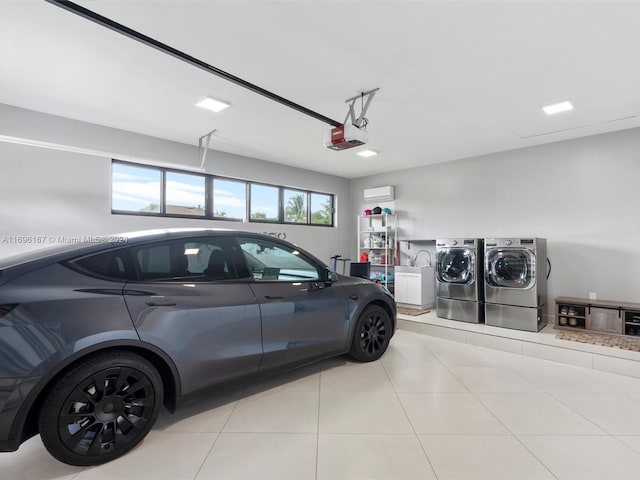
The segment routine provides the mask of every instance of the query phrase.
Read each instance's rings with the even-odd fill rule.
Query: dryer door
[[[525,248],[492,248],[485,251],[485,300],[489,303],[495,303],[524,306],[537,306],[537,299],[535,290],[536,280],[536,256],[533,250]]]
[[[477,260],[475,251],[469,248],[455,247],[440,248],[437,252],[436,261],[437,296],[442,297],[478,301],[476,267],[477,269]]]

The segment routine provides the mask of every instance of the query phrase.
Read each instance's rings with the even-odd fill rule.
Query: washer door
[[[531,289],[535,284],[535,273],[536,261],[534,252],[528,249],[518,248],[495,248],[487,251],[485,259],[486,267],[485,272],[487,285],[492,287],[518,289]]]
[[[475,260],[475,253],[471,250],[464,248],[457,248],[443,248],[437,252],[437,270],[438,280],[443,283],[466,284],[470,284],[475,280],[474,276]]]
[[[436,266],[437,296],[442,297],[476,301],[479,300],[478,294],[476,268],[477,270],[477,261],[475,251],[467,248],[457,247],[445,247],[438,250],[436,256]]]

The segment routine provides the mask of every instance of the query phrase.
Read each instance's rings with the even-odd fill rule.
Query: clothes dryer
[[[436,313],[438,317],[474,323],[482,323],[484,315],[482,304],[483,300],[483,239],[451,238],[437,240],[436,247]]]
[[[514,329],[537,332],[546,325],[542,311],[546,301],[547,264],[546,259],[546,238],[490,238],[484,240],[484,262],[485,324]]]

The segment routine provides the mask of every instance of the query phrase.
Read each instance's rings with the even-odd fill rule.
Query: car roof
[[[120,237],[132,240],[154,238],[169,234],[179,234],[183,233],[187,234],[198,233],[222,233],[237,234],[238,230],[210,228],[168,228],[164,229],[153,229],[120,233],[121,234],[110,235],[115,238]],[[182,235],[176,235],[179,239]],[[251,233],[249,232],[240,232],[243,233]]]
[[[241,232],[236,230],[207,228],[168,228],[166,229],[155,229],[136,231],[105,235],[79,236],[81,235],[56,236],[65,243],[37,249],[0,259],[0,270],[34,261],[48,259],[52,263],[82,255],[111,249],[115,247],[141,243],[166,238],[182,238],[190,236],[201,236],[214,233],[218,235],[254,235],[263,236],[265,235],[249,232]]]

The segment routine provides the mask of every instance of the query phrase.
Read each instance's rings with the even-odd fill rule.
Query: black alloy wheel
[[[122,455],[138,444],[150,430],[158,415],[163,395],[162,382],[155,368],[142,357],[128,352],[111,352],[87,360],[62,377],[51,389],[40,412],[39,422],[40,432],[44,445],[54,457],[65,463],[82,466],[105,463]]]
[[[376,305],[371,305],[364,310],[358,320],[351,348],[350,355],[358,360],[365,362],[373,361],[379,359],[384,353],[388,347],[392,332],[392,327],[389,315],[385,309]]]

